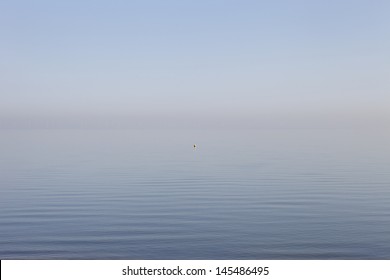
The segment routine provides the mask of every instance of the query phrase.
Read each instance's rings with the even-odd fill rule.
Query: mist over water
[[[219,1],[79,1],[19,0],[0,2],[0,259],[390,259],[390,85],[389,81],[390,49],[390,1]]]
[[[390,259],[390,136],[386,131],[329,129],[319,130],[280,129],[246,130],[200,130],[159,129],[97,130],[1,130],[0,142],[0,259]]]

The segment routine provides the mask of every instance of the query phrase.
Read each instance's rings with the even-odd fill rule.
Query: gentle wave
[[[0,147],[9,147],[1,151],[0,167],[2,175],[0,181],[0,259],[390,259],[390,152],[386,143],[390,143],[390,137],[381,135],[362,138],[348,133],[326,131],[250,132],[239,134],[227,131],[209,135],[203,131],[190,132],[171,131],[167,133],[126,131],[116,132],[114,138],[108,131],[69,131],[4,132],[0,141]],[[195,151],[192,147],[194,135],[202,140]]]

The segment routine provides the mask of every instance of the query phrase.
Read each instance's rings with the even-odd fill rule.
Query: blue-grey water
[[[1,130],[0,137],[0,259],[390,259],[390,134],[378,131],[327,130],[238,130]]]

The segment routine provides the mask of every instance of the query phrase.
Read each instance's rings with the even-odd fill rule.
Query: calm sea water
[[[0,137],[0,259],[390,259],[390,135],[383,132],[336,130],[262,130],[256,131],[234,130],[230,131],[194,130],[122,130],[1,130]]]

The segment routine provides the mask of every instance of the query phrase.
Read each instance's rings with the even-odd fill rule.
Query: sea
[[[117,260],[182,259],[186,260],[205,259],[276,259],[280,260],[345,259],[390,259],[390,131],[349,129],[108,129],[2,129],[0,133],[0,259],[92,259]]]

